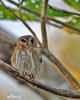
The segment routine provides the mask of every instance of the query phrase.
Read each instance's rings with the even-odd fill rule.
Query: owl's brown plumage
[[[41,53],[40,49],[37,47],[37,43],[35,38],[34,37],[29,35],[26,35],[21,37],[17,40],[16,47],[11,58],[11,62],[12,66],[21,71],[21,72],[25,72],[27,76],[34,79],[35,78],[39,75],[39,73],[41,65],[42,60]]]

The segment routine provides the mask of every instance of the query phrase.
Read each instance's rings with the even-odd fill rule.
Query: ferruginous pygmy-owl
[[[11,63],[14,68],[15,66],[15,68],[23,73],[26,73],[24,74],[28,76],[28,77],[33,79],[37,77],[39,74],[42,61],[41,51],[40,50],[38,46],[37,48],[37,43],[35,38],[34,37],[29,35],[26,35],[21,37],[17,40],[16,47],[11,58]]]

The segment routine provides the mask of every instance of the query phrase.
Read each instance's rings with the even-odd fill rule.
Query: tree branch
[[[62,9],[54,7],[53,7],[49,4],[48,3],[48,7],[53,10],[56,11],[69,14],[71,15],[75,15],[80,16],[80,14],[75,12],[69,11]]]
[[[53,21],[67,27],[73,30],[76,34],[80,34],[80,29],[73,27],[70,25],[56,19],[51,17],[46,16],[46,18],[47,24],[49,20]],[[38,13],[30,9],[26,8],[22,6],[20,7],[25,10],[34,14],[39,17],[41,16],[40,13]],[[11,0],[6,0],[9,2],[17,6],[18,8],[19,6],[20,5]]]
[[[46,24],[46,16],[47,6],[48,0],[44,0],[42,9],[41,16],[41,27],[42,35],[42,39],[43,47],[47,47],[48,46],[47,39]]]
[[[6,72],[10,75],[17,79],[18,80],[25,84],[26,87],[26,84],[30,83],[31,84],[34,86],[36,86],[36,87],[44,90],[53,94],[57,95],[71,98],[75,98],[80,99],[80,92],[72,91],[62,89],[58,89],[51,87],[47,85],[45,85],[41,83],[34,80],[31,80],[26,77],[28,76],[25,76],[19,71],[14,68],[8,64],[7,64],[1,60],[0,61],[0,69],[1,69]]]
[[[19,15],[21,19],[22,17],[22,11],[21,7],[23,3],[23,1],[19,1]]]
[[[37,12],[25,7],[21,6],[21,8],[25,10],[34,14],[39,17],[40,17],[40,13]],[[6,0],[9,2],[17,6],[18,8],[19,6],[20,5],[12,0]]]
[[[30,32],[31,32],[38,42],[41,48],[41,44],[35,33],[30,27],[21,17],[17,16],[17,15],[14,11],[9,8],[1,1],[2,5],[9,11],[17,18],[27,27],[25,28],[28,28]]]
[[[44,49],[42,52],[44,56],[45,55],[53,64],[55,64],[57,68],[61,73],[61,75],[62,73],[64,77],[71,83],[72,87],[76,89],[76,90],[80,89],[80,85],[76,80],[69,72],[60,62],[48,49]]]
[[[49,4],[48,3],[48,7],[52,9],[53,10],[58,11],[64,13],[68,13],[68,14],[80,16],[80,14],[75,12],[69,11],[67,11],[63,9],[53,7]],[[30,9],[26,8],[22,6],[22,10],[23,9],[36,14],[38,15],[38,13]],[[19,7],[19,4],[14,2],[13,0],[6,0],[9,1],[11,3],[12,3],[17,6]]]
[[[52,24],[49,20],[48,23],[48,24],[55,27],[62,29],[63,27],[64,26],[57,25],[53,23]]]
[[[53,22],[48,21],[48,24],[52,26],[56,27],[60,29],[63,29],[65,31],[73,33],[72,32],[74,33],[75,32],[71,29],[65,26],[52,23]],[[79,32],[75,31],[76,34],[79,34],[77,33]]]
[[[80,29],[73,27],[70,25],[58,20],[58,19],[50,17],[47,17],[47,20],[50,20],[60,24],[69,28],[73,30],[75,31],[73,32],[77,32],[75,33],[80,34]]]

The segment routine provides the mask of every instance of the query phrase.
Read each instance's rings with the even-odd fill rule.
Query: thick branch
[[[75,12],[69,11],[62,9],[53,7],[49,4],[48,3],[48,7],[53,10],[56,11],[69,14],[71,15],[75,15],[80,16],[80,14]]]
[[[56,19],[51,17],[46,16],[47,23],[49,19],[50,20],[60,24],[69,28],[73,30],[76,34],[80,34],[80,29],[73,27],[70,25]],[[41,16],[40,13],[38,13],[30,9],[26,8],[22,6],[21,8],[25,10],[34,14],[39,17]],[[20,5],[11,0],[6,0],[13,4],[17,6],[18,8],[19,6]]]
[[[26,77],[28,76],[25,76],[21,73],[19,73],[21,72],[15,69],[11,66],[5,63],[1,60],[0,61],[0,69],[1,69],[9,74],[19,80],[26,85],[28,83],[32,84],[32,85],[37,87],[38,88],[42,89],[53,94],[57,95],[71,98],[75,98],[80,99],[80,92],[75,92],[77,91],[73,92],[68,90],[61,89],[58,89],[51,87],[47,85],[45,85],[41,83],[34,80],[35,81],[31,80],[30,80]]]
[[[56,65],[57,69],[63,74],[63,77],[64,75],[66,79],[71,83],[72,87],[78,90],[79,88],[80,90],[80,85],[76,80],[69,72],[60,62],[48,49],[44,49],[43,51],[43,55],[45,55],[52,63]]]
[[[38,42],[41,47],[41,44],[35,33],[30,27],[21,17],[17,16],[17,15],[14,11],[9,8],[1,1],[2,5],[9,11],[17,18],[27,27],[25,28],[28,28],[30,32],[31,32]]]
[[[46,24],[46,16],[47,6],[48,0],[44,0],[42,9],[41,16],[41,27],[42,35],[42,39],[43,47],[47,47],[48,46],[47,39]]]

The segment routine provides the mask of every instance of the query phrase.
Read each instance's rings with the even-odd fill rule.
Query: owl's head
[[[23,47],[26,47],[31,46],[29,47],[33,46],[31,47],[37,47],[37,42],[35,38],[33,36],[29,35],[24,35],[26,36],[21,36],[17,41],[17,46],[19,46],[19,45]]]

